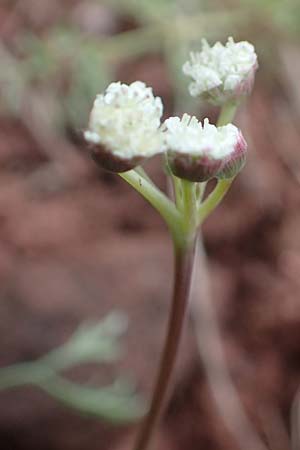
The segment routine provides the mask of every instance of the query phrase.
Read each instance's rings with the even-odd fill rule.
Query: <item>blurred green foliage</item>
[[[265,19],[275,27],[282,31],[282,33],[291,37],[299,40],[300,36],[300,4],[299,0],[240,0],[240,4],[250,8],[257,13],[260,13],[264,15]]]
[[[19,32],[10,47],[12,60],[8,63],[0,52],[1,65],[0,82],[0,91],[3,97],[2,107],[14,115],[21,114],[23,98],[29,88],[39,92],[46,92],[55,102],[54,127],[60,127],[61,132],[67,124],[79,131],[85,127],[92,102],[96,94],[104,89],[108,83],[116,78],[116,71],[123,62],[129,62],[148,54],[153,53],[161,55],[166,63],[171,83],[173,87],[175,108],[179,113],[185,103],[185,109],[193,113],[196,107],[187,93],[186,84],[180,69],[183,62],[191,48],[199,48],[201,38],[205,37],[211,40],[223,39],[230,35],[251,40],[267,48],[276,46],[276,35],[279,40],[285,37],[299,38],[300,32],[300,4],[298,0],[237,0],[228,4],[222,0],[130,0],[99,0],[92,3],[112,12],[117,23],[125,17],[133,22],[129,30],[117,33],[118,28],[110,35],[82,30],[79,25],[65,19],[55,26],[47,29],[42,33],[34,33],[30,30]],[[88,6],[89,2],[82,2],[82,7]]]
[[[0,80],[6,78],[11,79],[11,84],[18,85],[17,95],[6,98],[6,104],[8,108],[16,113],[21,111],[22,98],[28,89],[45,90],[57,100],[57,109],[56,126],[70,124],[76,127],[85,122],[91,102],[95,95],[107,85],[113,77],[110,64],[106,64],[96,42],[91,40],[87,41],[82,40],[79,30],[59,28],[53,30],[43,39],[31,33],[27,33],[18,40],[17,48],[24,56],[13,61],[15,71],[22,76],[12,77],[13,71],[12,62],[5,64]]]
[[[69,339],[64,345],[50,352],[36,361],[17,364],[0,369],[0,390],[16,388],[25,385],[32,385],[43,390],[53,397],[65,404],[85,414],[94,415],[104,420],[115,423],[126,423],[136,420],[145,412],[141,399],[137,396],[133,384],[124,379],[118,379],[108,386],[100,387],[79,384],[68,380],[62,372],[78,365],[89,363],[111,363],[120,357],[121,353],[120,338],[127,326],[126,317],[119,312],[112,312],[100,322],[91,324],[83,324]]]

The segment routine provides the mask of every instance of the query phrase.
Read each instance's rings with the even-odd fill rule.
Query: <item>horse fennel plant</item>
[[[190,54],[190,60],[183,65],[183,72],[192,79],[189,88],[190,94],[220,107],[220,114],[216,127],[206,119],[202,123],[185,113],[182,118],[171,117],[161,124],[163,109],[162,99],[153,95],[152,89],[139,80],[128,85],[119,82],[111,83],[103,94],[97,96],[90,117],[89,126],[85,136],[94,159],[101,167],[117,173],[146,199],[159,213],[167,224],[173,242],[175,266],[172,305],[169,317],[167,333],[149,410],[143,422],[133,450],[144,450],[148,448],[153,431],[162,409],[177,353],[188,300],[192,274],[197,233],[203,222],[222,200],[236,176],[245,164],[247,144],[240,130],[231,123],[241,100],[251,92],[257,67],[257,57],[253,46],[247,42],[235,42],[230,37],[224,46],[219,41],[212,47],[203,39],[201,52]],[[165,156],[162,160],[172,181],[175,200],[173,201],[155,185],[141,165],[147,159],[159,153]],[[207,180],[217,179],[215,189],[206,197],[205,193]]]

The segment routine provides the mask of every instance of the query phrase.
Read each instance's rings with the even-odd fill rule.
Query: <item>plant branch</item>
[[[182,328],[183,326],[186,307],[188,302],[194,259],[194,240],[192,244],[184,249],[178,248],[175,244],[175,271],[172,306],[169,318],[168,329],[160,364],[149,411],[143,423],[135,445],[133,450],[147,450],[155,426],[158,420],[165,402],[167,390],[170,383],[170,380],[179,346]]]
[[[174,175],[172,173],[172,178],[173,182],[175,197],[176,205],[179,211],[182,211],[183,204],[182,191],[182,180]]]
[[[234,179],[235,178],[225,179],[218,180],[216,187],[202,204],[199,209],[199,215],[198,220],[201,225],[204,221],[210,214],[219,204],[222,200],[229,189]]]
[[[196,183],[181,179],[182,184],[183,206],[183,213],[184,225],[187,235],[191,235],[196,228],[197,224],[197,213],[196,190]]]
[[[143,167],[139,166],[137,166],[134,170],[142,177],[149,182],[153,184],[154,184],[154,183]]]
[[[182,217],[175,205],[170,199],[151,182],[147,180],[134,170],[122,173],[119,173],[120,177],[122,178],[142,195],[160,214],[166,222],[177,245],[182,246],[183,244],[182,221]]]
[[[232,122],[233,121],[237,110],[238,104],[239,103],[235,100],[231,100],[231,101],[226,102],[221,109],[219,117],[217,122],[217,126],[220,127]]]

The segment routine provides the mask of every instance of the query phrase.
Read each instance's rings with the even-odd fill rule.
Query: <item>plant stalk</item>
[[[163,218],[168,226],[175,241],[180,245],[182,241],[182,218],[174,203],[159,189],[151,182],[149,181],[134,170],[131,170],[127,172],[119,173],[119,176],[122,178],[145,198],[159,213]]]
[[[217,185],[211,193],[201,205],[199,209],[199,214],[198,221],[200,226],[204,221],[211,213],[220,203],[230,188],[234,178],[229,179],[224,179],[218,180]]]
[[[221,109],[217,124],[218,127],[226,125],[234,120],[235,115],[237,110],[238,104],[239,103],[235,100],[231,100],[224,104],[222,108]]]
[[[188,302],[193,268],[195,248],[195,239],[193,235],[193,238],[187,239],[185,246],[179,246],[174,243],[175,263],[175,269],[172,304],[169,319],[166,339],[155,384],[149,411],[142,425],[133,450],[144,450],[148,449],[152,435],[165,403],[167,391],[169,386],[178,350],[184,322],[185,313]]]

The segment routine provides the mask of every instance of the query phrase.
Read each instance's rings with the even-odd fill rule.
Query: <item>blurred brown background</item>
[[[117,307],[128,314],[131,323],[124,339],[125,355],[112,369],[112,374],[127,373],[136,381],[139,392],[149,396],[163,338],[171,290],[172,260],[171,244],[162,220],[122,179],[94,167],[81,138],[94,97],[113,80],[128,82],[143,80],[164,100],[165,116],[187,112],[216,119],[218,113],[188,97],[187,84],[180,69],[190,50],[199,48],[201,38],[226,40],[228,35],[253,42],[257,49],[260,65],[253,94],[239,112],[236,122],[243,130],[249,144],[248,162],[223,203],[204,226],[208,273],[199,275],[210,279],[211,294],[231,375],[252,425],[270,449],[290,450],[291,407],[300,381],[300,48],[300,6],[298,1],[204,0],[112,0],[18,0],[0,0],[0,291],[1,366],[34,359],[62,343],[83,320],[97,318]],[[8,450],[40,450],[127,449],[136,427],[116,427],[74,412],[36,389],[25,387],[0,394],[0,446]],[[199,346],[190,320],[180,353],[174,393],[159,432],[158,448],[180,450],[231,450],[239,448],[235,434],[216,404],[207,380],[219,354],[214,345],[216,337],[204,328],[197,335],[207,343]],[[216,393],[224,407],[223,394],[228,391],[228,414],[231,425],[240,418],[222,377]],[[159,159],[148,162],[147,169],[164,189],[165,179]],[[77,380],[105,378],[100,367],[71,373]],[[196,329],[212,315],[205,305],[199,308],[203,318],[195,317]],[[198,315],[196,306],[190,315]],[[193,303],[202,300],[195,295]]]

